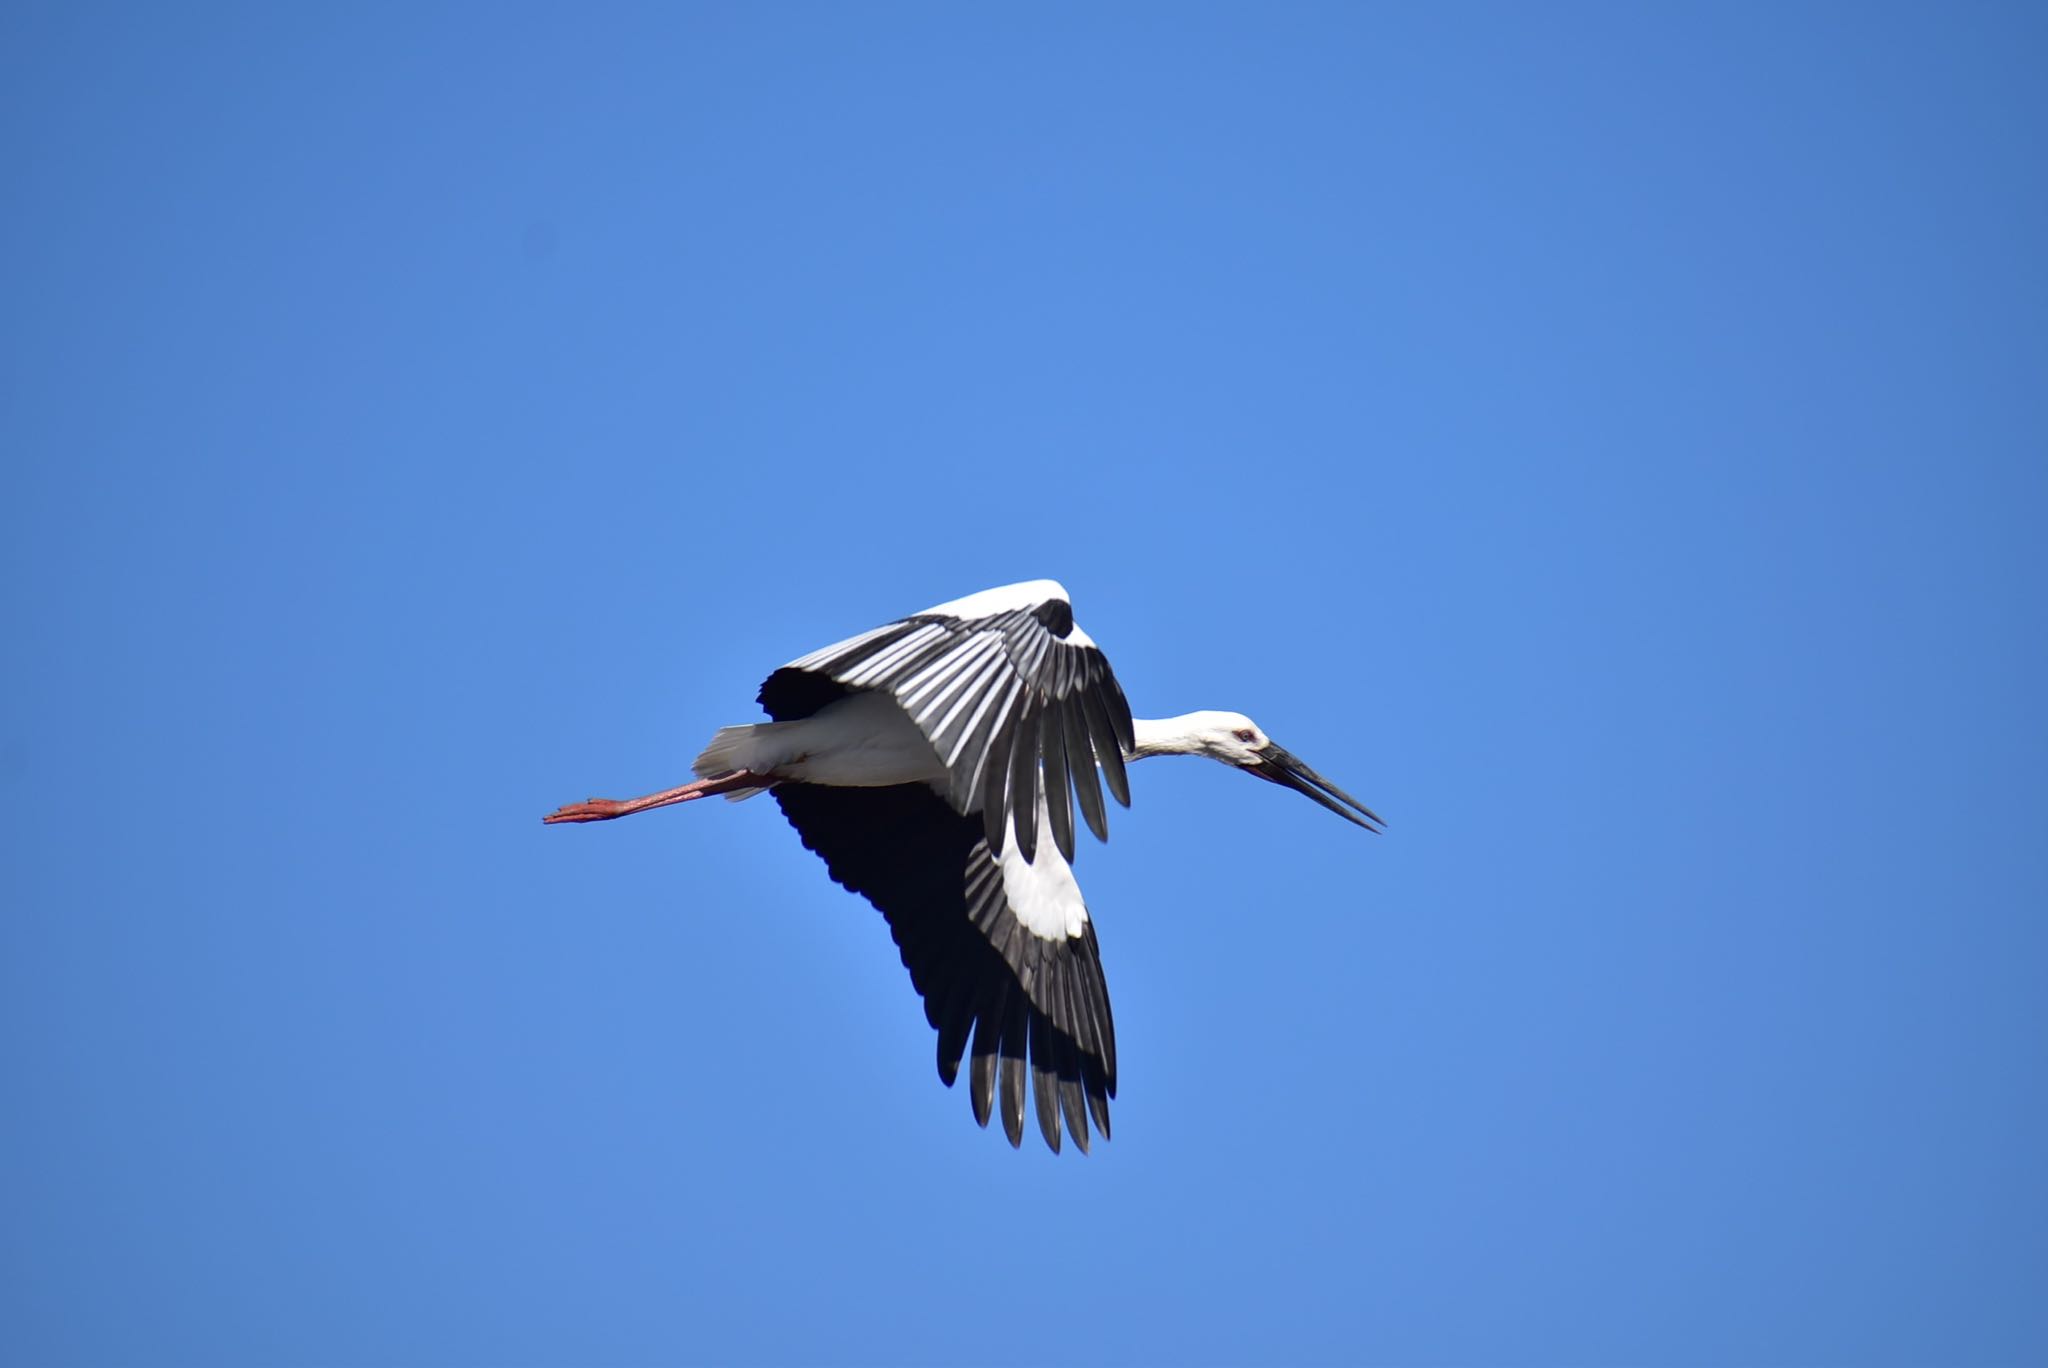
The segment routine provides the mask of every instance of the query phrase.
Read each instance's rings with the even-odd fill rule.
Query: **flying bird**
[[[1022,1143],[1027,1074],[1046,1145],[1059,1152],[1062,1125],[1085,1153],[1091,1125],[1106,1139],[1117,1077],[1113,1023],[1094,924],[1074,876],[1076,810],[1099,841],[1108,839],[1104,792],[1129,807],[1128,762],[1166,754],[1203,755],[1292,789],[1369,831],[1384,826],[1377,815],[1274,742],[1243,713],[1205,710],[1159,720],[1134,718],[1106,657],[1074,620],[1070,599],[1058,582],[1039,580],[985,591],[927,609],[802,656],[768,676],[757,699],[772,721],[721,728],[693,763],[695,782],[638,798],[568,804],[543,819],[550,824],[606,820],[717,794],[735,800],[770,791],[806,846],[825,860],[830,877],[883,912],[937,1037],[938,1074],[950,1088],[967,1060],[971,1111],[984,1128],[998,1108],[1011,1146]]]

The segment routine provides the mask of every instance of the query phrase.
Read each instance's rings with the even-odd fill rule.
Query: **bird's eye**
[[[1236,739],[1242,742],[1249,743],[1255,740],[1256,734],[1254,731],[1247,729],[1236,729],[1233,734]]]

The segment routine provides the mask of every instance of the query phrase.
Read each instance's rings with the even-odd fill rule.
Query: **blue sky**
[[[0,16],[0,450],[5,452],[0,913],[0,1358],[38,1364],[2021,1364],[2048,1358],[2048,1091],[2044,513],[2048,513],[2048,23],[2026,6],[640,7],[48,6]],[[1110,844],[1080,854],[1120,1026],[1116,1139],[1087,1158],[1012,1151],[934,1079],[930,1034],[878,915],[831,884],[769,803],[696,805],[602,827],[543,829],[558,802],[667,786],[777,663],[891,616],[992,584],[1062,579],[1143,714],[1236,708],[1389,818],[1379,839],[1211,764],[1147,761]]]

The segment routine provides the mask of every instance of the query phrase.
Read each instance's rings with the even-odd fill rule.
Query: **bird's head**
[[[1203,711],[1172,719],[1179,733],[1176,746],[1160,748],[1207,756],[1303,794],[1347,820],[1374,832],[1385,825],[1372,811],[1271,740],[1253,720],[1239,712]]]

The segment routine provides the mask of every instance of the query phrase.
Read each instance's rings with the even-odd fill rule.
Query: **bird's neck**
[[[1200,715],[1192,713],[1161,719],[1133,718],[1133,745],[1129,754],[1129,759],[1140,759],[1158,755],[1202,753],[1203,748],[1194,731],[1193,722]]]

